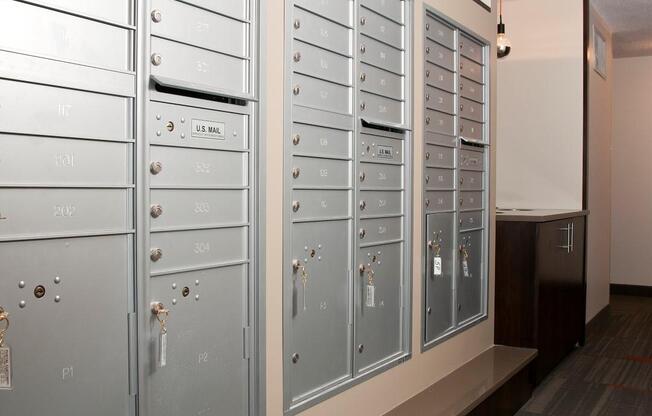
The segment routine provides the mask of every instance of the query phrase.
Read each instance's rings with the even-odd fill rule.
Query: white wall
[[[504,21],[507,26],[507,35],[512,39],[512,54],[498,61],[497,143],[500,149],[497,154],[497,206],[513,208],[582,208],[583,88],[583,0],[509,0],[504,3]]]
[[[652,286],[652,246],[650,239],[652,232],[652,57],[614,59],[613,139],[612,162],[612,194],[611,273],[612,283],[636,285]]]
[[[596,25],[605,38],[607,45],[607,75],[606,79],[592,69],[594,53],[592,39],[588,56],[590,64],[589,70],[588,133],[588,206],[590,214],[587,220],[588,239],[586,248],[587,252],[586,274],[587,278],[587,320],[591,319],[601,310],[609,304],[611,224],[611,156],[613,81],[614,77],[612,62],[612,37],[609,27],[592,7],[590,13],[590,28]]]

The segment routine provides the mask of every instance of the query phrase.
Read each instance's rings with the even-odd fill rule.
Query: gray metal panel
[[[151,186],[180,187],[192,186],[197,187],[243,187],[248,185],[248,153],[215,151],[157,146],[152,146],[150,156],[151,164],[160,163],[161,168],[159,174],[150,173]]]
[[[424,204],[426,209],[426,213],[433,213],[440,212],[451,211],[455,210],[455,191],[425,191],[425,197]]]
[[[484,190],[483,172],[478,171],[474,171],[460,170],[459,173],[460,189],[464,191],[471,190]]]
[[[0,239],[16,239],[31,238],[46,235],[53,236],[62,235],[113,232],[125,232],[131,228],[128,212],[128,191],[124,189],[76,189],[0,188],[0,211],[3,219],[0,223]]]
[[[170,310],[167,322],[167,366],[158,368],[156,360],[145,364],[148,369],[151,399],[147,414],[164,416],[195,415],[233,415],[243,416],[249,414],[248,393],[248,378],[249,360],[244,356],[243,345],[244,336],[243,329],[248,325],[247,311],[248,267],[244,265],[157,277],[152,280],[150,295],[162,303]],[[149,320],[151,334],[159,334],[159,324],[153,315]],[[158,341],[155,337],[151,342],[153,348],[157,347]],[[184,287],[189,289],[188,296],[183,296]]]
[[[484,83],[484,68],[483,66],[464,57],[460,57],[460,61],[459,65],[460,73],[463,77],[474,81],[478,83]]]
[[[359,8],[359,32],[387,44],[399,49],[404,49],[404,45],[403,26],[390,20],[383,16],[363,8]]]
[[[353,0],[321,0],[317,2],[313,0],[295,0],[294,3],[302,8],[310,11],[331,20],[348,26],[352,26],[352,12]]]
[[[3,132],[52,136],[90,138],[121,141],[132,140],[133,134],[130,99],[112,96],[65,89],[5,80],[0,80],[0,117],[3,121],[0,128]]]
[[[451,93],[435,88],[426,85],[425,92],[425,104],[426,108],[441,111],[450,114],[456,114],[455,94]]]
[[[460,234],[459,244],[467,250],[468,254],[468,267],[469,273],[466,277],[462,271],[462,262],[464,257],[461,252],[459,256],[460,262],[458,272],[457,284],[458,304],[458,325],[466,321],[476,317],[484,312],[483,289],[484,272],[483,263],[484,254],[483,251],[483,231],[479,230]]]
[[[250,60],[226,55],[152,36],[151,41],[152,56],[159,55],[161,60],[159,65],[151,64],[151,76],[164,78],[168,86],[186,90],[204,90],[210,93],[216,93],[220,91],[226,94],[242,96],[251,94],[250,77]]]
[[[250,0],[232,0],[226,1],[204,0],[184,0],[184,2],[195,5],[202,8],[216,12],[223,15],[233,17],[240,20],[247,21],[251,20],[251,9]]]
[[[152,231],[158,231],[173,228],[173,229],[244,224],[248,221],[248,192],[244,190],[162,190],[152,189],[150,199],[152,207],[160,206],[162,211],[160,215],[155,214],[151,215],[151,225]]]
[[[293,40],[292,47],[292,71],[344,85],[352,85],[352,59],[311,45],[297,40]]]
[[[425,120],[425,130],[427,131],[449,135],[453,135],[455,132],[455,117],[452,115],[427,109],[425,111],[426,115]]]
[[[429,190],[442,190],[440,189],[448,190],[455,189],[455,170],[451,169],[437,168],[426,168],[425,179],[425,188]]]
[[[240,262],[248,260],[248,254],[247,227],[228,228],[166,232],[156,232],[151,235],[151,249],[161,249],[162,257],[156,261],[150,258],[152,274],[168,273],[193,269],[206,268],[227,263]]]
[[[404,183],[403,171],[403,167],[399,165],[372,163],[361,163],[358,168],[359,187],[362,189],[369,188],[388,188],[393,189],[402,188]]]
[[[403,191],[360,191],[359,193],[360,199],[358,204],[358,208],[361,218],[367,218],[373,216],[393,216],[403,214]]]
[[[461,117],[479,122],[484,122],[484,105],[467,99],[462,98],[460,101],[460,115]]]
[[[35,3],[65,11],[67,11],[124,25],[133,25],[133,9],[132,0],[95,0],[91,1],[85,0],[31,0]]]
[[[114,186],[127,184],[129,179],[129,160],[131,152],[131,145],[124,143],[69,139],[19,135],[0,135],[0,177],[1,185],[24,185],[36,186],[46,184],[61,186],[81,185],[88,186]]]
[[[304,157],[293,157],[291,167],[293,179],[292,185],[295,187],[347,187],[351,186],[351,165],[349,161],[329,159]]]
[[[357,279],[355,298],[356,298],[356,324],[355,333],[356,363],[355,374],[364,373],[378,364],[401,352],[402,307],[402,243],[369,247],[359,249],[358,260],[367,270],[372,269],[374,273],[373,278],[373,285],[375,289],[375,306],[371,307],[366,306],[366,300],[368,277],[367,272],[356,271],[355,275]]]
[[[484,141],[484,124],[469,120],[461,118],[459,120],[459,130],[460,136],[469,139],[477,141]]]
[[[359,35],[358,46],[358,59],[362,62],[393,72],[400,75],[404,75],[404,55],[403,51],[382,43],[363,35]]]
[[[291,314],[291,326],[288,332],[290,347],[285,352],[289,367],[291,383],[288,387],[293,401],[298,401],[317,389],[322,389],[344,379],[351,378],[351,356],[349,322],[350,279],[349,272],[350,245],[348,236],[350,232],[350,222],[345,220],[332,222],[292,224],[293,240],[291,254],[293,259],[298,260],[307,274],[305,292],[300,271],[293,272],[291,267],[286,278],[285,287],[291,290],[292,297]],[[291,359],[293,354],[298,354],[298,359],[295,364]]]
[[[475,210],[483,208],[483,196],[484,196],[482,191],[461,191],[460,194],[460,210]]]
[[[455,136],[445,135],[436,133],[428,132],[424,133],[425,142],[428,144],[434,144],[449,147],[456,147],[457,143],[457,137]]]
[[[403,217],[390,217],[388,218],[364,219],[359,222],[360,226],[358,232],[360,239],[360,243],[364,245],[375,244],[403,239]]]
[[[151,9],[160,12],[160,19],[152,19],[151,28],[151,35],[165,38],[225,54],[243,57],[249,57],[249,24],[202,9],[173,0],[151,0]]]
[[[292,220],[320,220],[346,217],[350,216],[349,191],[335,190],[296,190],[292,192],[292,201],[291,205],[297,206],[296,210],[293,209]]]
[[[425,163],[427,167],[434,167],[455,168],[455,150],[451,148],[427,144],[426,147],[425,159]]]
[[[455,236],[456,231],[455,220],[455,213],[429,214],[427,220],[424,250],[427,252],[425,257],[426,281],[425,320],[426,318],[425,343],[430,342],[437,339],[451,330],[455,326],[454,317],[454,284],[456,267],[455,262],[455,253],[456,249]],[[440,260],[441,274],[435,275],[434,270],[434,260],[436,255]]]
[[[460,46],[459,48],[461,55],[462,55],[475,61],[478,63],[483,64],[484,62],[484,47],[464,34],[460,34],[459,42]]]
[[[363,63],[361,63],[359,69],[359,86],[360,90],[395,99],[404,99],[405,95],[404,90],[404,77],[395,74]]]
[[[350,131],[331,129],[306,124],[294,123],[292,126],[292,132],[291,137],[287,139],[292,143],[293,155],[319,155],[327,157],[347,159],[351,157],[351,145],[352,140]]]
[[[425,72],[426,84],[431,85],[440,89],[451,92],[456,92],[455,79],[455,73],[448,70],[427,62]]]
[[[370,9],[399,23],[405,23],[404,1],[402,0],[397,1],[391,0],[360,0],[360,4],[366,8]]]
[[[402,101],[395,100],[364,92],[360,92],[358,100],[360,104],[360,115],[363,119],[367,119],[375,121],[381,121],[395,125],[401,125],[405,123],[405,110],[404,112],[405,103]]]
[[[357,159],[362,161],[403,164],[403,149],[404,141],[392,138],[365,134],[359,134]]]
[[[425,25],[425,36],[445,46],[450,49],[455,50],[455,34],[454,30],[447,25],[442,22],[427,15]]]
[[[347,27],[338,24],[302,9],[293,7],[292,36],[296,39],[315,45],[346,56],[351,56],[352,50],[352,31]]]
[[[77,415],[126,416],[130,414],[128,341],[127,316],[130,295],[128,282],[130,278],[129,255],[132,249],[131,236],[117,236],[0,243],[0,263],[3,267],[0,282],[0,303],[10,314],[11,324],[5,340],[12,351],[13,390],[0,390],[3,415],[43,415],[62,416]],[[39,284],[45,288],[45,295],[38,300],[33,292]],[[112,318],[107,320],[107,311],[111,311]],[[25,307],[19,308],[20,301],[25,301]]]
[[[21,2],[9,0],[0,0],[0,48],[18,52],[119,71],[133,71],[132,56],[133,31],[127,29],[101,23]]]
[[[462,97],[466,98],[482,103],[484,102],[484,87],[483,85],[467,79],[461,78],[460,81],[460,93]]]
[[[473,170],[484,171],[484,153],[470,150],[466,149],[460,149],[460,168],[466,170]]]
[[[463,231],[480,228],[482,228],[484,224],[483,217],[484,219],[484,211],[469,211],[467,212],[460,212],[459,217],[460,229]]]
[[[428,39],[426,39],[425,44],[425,56],[426,60],[432,63],[447,69],[451,71],[455,71],[455,52]]]
[[[293,103],[299,105],[342,114],[351,114],[352,110],[352,104],[351,99],[352,89],[349,87],[301,75],[295,73],[292,77]]]

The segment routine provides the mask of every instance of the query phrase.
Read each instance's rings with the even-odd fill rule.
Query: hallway
[[[587,345],[571,354],[538,388],[529,402],[516,416],[646,416],[652,414],[652,298],[621,296],[612,296],[610,310],[596,323],[588,328]]]

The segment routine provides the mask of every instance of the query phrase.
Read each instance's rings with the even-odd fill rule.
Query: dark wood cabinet
[[[495,342],[498,344],[539,349],[538,357],[532,365],[534,381],[538,384],[578,344],[584,344],[586,295],[585,285],[584,252],[585,216],[567,218],[548,221],[540,217],[535,220],[497,220],[496,253],[495,318]]]

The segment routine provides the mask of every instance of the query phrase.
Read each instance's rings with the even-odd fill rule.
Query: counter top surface
[[[589,215],[589,210],[548,209],[496,209],[496,221],[510,221],[533,222],[543,222],[554,221],[563,219]]]

